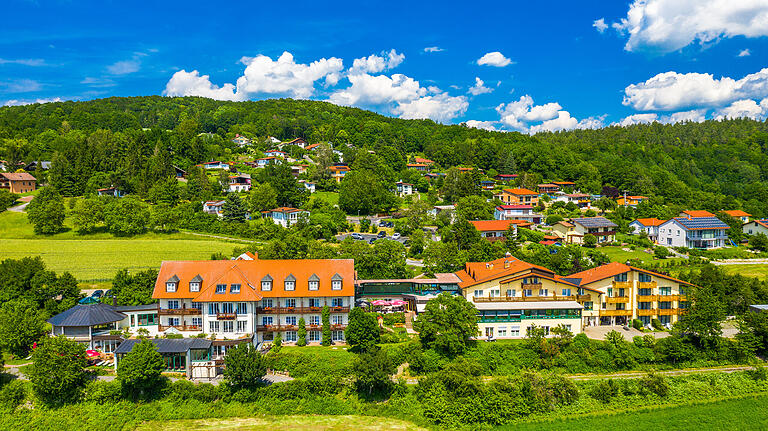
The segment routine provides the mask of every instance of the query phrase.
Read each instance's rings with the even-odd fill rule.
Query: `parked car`
[[[365,238],[359,233],[356,232],[351,234],[351,238],[354,240],[362,240]]]
[[[401,234],[399,233],[395,233],[392,235],[392,239],[395,240],[399,240],[401,238]]]
[[[385,231],[381,230],[383,231],[379,231],[377,235],[378,238],[385,238],[387,236]]]
[[[368,242],[370,243],[368,244],[372,244],[376,241],[377,241],[378,238],[376,237],[371,238]]]

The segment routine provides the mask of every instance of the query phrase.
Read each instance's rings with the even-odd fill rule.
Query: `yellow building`
[[[663,325],[674,324],[689,306],[685,292],[690,283],[664,275],[615,262],[564,277],[582,288],[585,295],[591,296],[588,301],[579,301],[584,307],[582,314],[584,326],[605,325],[628,325],[632,319],[639,319],[645,325],[650,324],[653,318],[658,318]]]
[[[488,262],[466,263],[464,269],[456,273],[460,280],[459,287],[463,296],[478,309],[478,325],[481,338],[495,338],[500,339],[525,337],[528,330],[532,325],[545,328],[548,334],[550,329],[562,324],[575,334],[582,333],[582,311],[584,307],[579,301],[590,299],[590,296],[578,294],[582,289],[576,284],[546,268],[528,263],[509,256]]]

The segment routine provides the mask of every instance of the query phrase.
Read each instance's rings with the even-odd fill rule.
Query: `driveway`
[[[22,204],[12,207],[8,208],[9,211],[18,212],[23,212],[29,203],[34,197],[35,196],[25,196],[17,200]]]

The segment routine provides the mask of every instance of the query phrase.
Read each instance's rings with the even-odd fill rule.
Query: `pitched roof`
[[[252,260],[176,261],[166,261],[162,263],[153,293],[153,298],[190,298],[197,302],[214,301],[252,301],[259,300],[263,297],[296,297],[353,296],[355,276],[353,259],[264,260],[256,258]],[[172,275],[177,275],[180,279],[175,292],[167,292],[165,282]],[[189,282],[198,275],[203,279],[200,292],[189,292]],[[313,275],[320,277],[320,285],[318,290],[309,291],[308,280]],[[291,275],[296,278],[295,291],[285,291],[283,283]],[[330,280],[338,274],[343,284],[341,290],[332,290]],[[261,290],[261,280],[274,281],[271,290]],[[216,293],[216,284],[227,284],[226,293]],[[241,284],[240,293],[231,293],[231,284]]]
[[[208,339],[200,338],[161,339],[157,338],[149,340],[156,346],[158,353],[185,353],[191,349],[207,349],[211,347],[212,341]],[[142,340],[136,339],[129,339],[123,341],[117,348],[114,353],[117,354],[128,354],[133,348],[137,344]]]
[[[572,223],[577,223],[583,226],[588,228],[611,227],[617,227],[617,225],[613,222],[604,217],[598,217],[594,217],[578,218],[572,219]]]
[[[690,283],[659,273],[635,267],[618,262],[610,262],[610,263],[594,268],[576,273],[567,276],[567,278],[573,280],[581,287],[585,285],[631,271],[635,271],[647,274],[688,285],[692,285]]]
[[[0,176],[4,177],[10,181],[36,181],[36,178],[30,174],[25,172],[19,173],[0,173]]]
[[[517,195],[537,195],[539,194],[535,192],[524,188],[514,188],[512,189],[504,189],[503,191],[510,194]]]
[[[749,217],[752,215],[741,210],[725,210],[722,212],[732,217],[738,218],[739,217]]]
[[[723,229],[729,229],[729,226],[720,220],[713,216],[714,217],[700,217],[692,218],[678,217],[673,219],[681,225],[687,230]]]
[[[79,304],[67,310],[48,319],[47,322],[54,326],[64,326],[68,327],[77,326],[90,326],[101,325],[116,322],[123,320],[126,316],[125,314],[115,311],[113,306],[101,303],[87,305]]]
[[[503,210],[520,209],[531,209],[534,207],[530,205],[500,205],[495,208]]]
[[[314,144],[308,145],[304,148],[307,150],[310,150],[315,148],[319,146],[321,144],[316,143]]]
[[[467,262],[464,269],[455,273],[460,280],[459,287],[464,288],[480,284],[497,279],[507,279],[500,282],[511,281],[527,276],[535,270],[535,276],[549,279],[559,283],[563,283],[575,286],[576,285],[557,275],[552,271],[542,266],[535,265],[521,260],[514,257],[510,256],[487,262]]]
[[[642,225],[646,227],[653,226],[659,226],[664,223],[666,222],[666,220],[662,220],[655,218],[640,218],[635,220],[635,222],[637,222]]]
[[[681,213],[690,218],[698,218],[711,217],[715,217],[715,215],[708,211],[704,210],[686,210],[688,211],[684,211]]]
[[[415,157],[414,160],[416,163],[431,164],[435,162],[429,159],[419,157]]]
[[[479,232],[496,231],[506,231],[510,225],[525,226],[531,226],[532,223],[522,220],[482,220],[478,221],[469,221]]]

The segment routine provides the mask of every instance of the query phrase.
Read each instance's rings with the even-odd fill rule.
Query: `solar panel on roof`
[[[589,228],[606,227],[617,227],[617,225],[611,221],[603,217],[592,217],[588,218],[579,218],[573,219],[573,221],[580,224],[585,227]]]
[[[689,229],[727,229],[730,227],[720,220],[715,217],[703,217],[701,218],[688,219],[686,218],[677,218],[678,222],[686,228]]]

